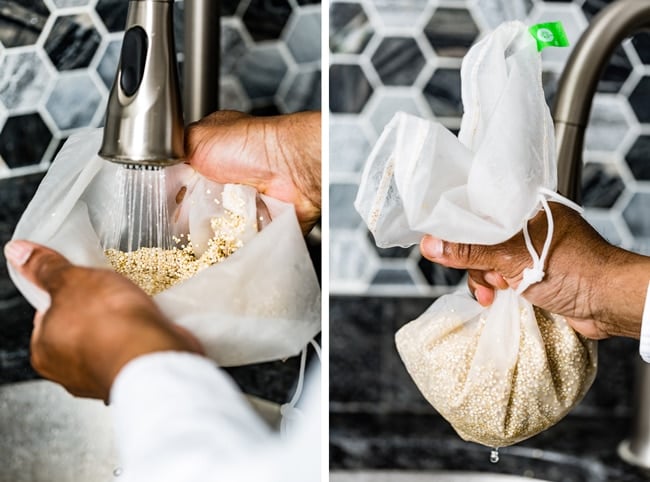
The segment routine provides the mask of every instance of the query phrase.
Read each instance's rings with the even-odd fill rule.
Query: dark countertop
[[[599,342],[599,370],[595,381],[584,400],[564,419],[548,430],[515,446],[501,449],[501,460],[497,465],[489,462],[490,448],[462,441],[447,422],[439,416],[418,391],[403,366],[394,346],[394,334],[402,325],[418,316],[432,303],[431,299],[419,298],[335,296],[330,298],[330,468],[338,470],[390,469],[415,470],[468,470],[534,476],[552,481],[571,482],[594,481],[638,482],[650,479],[642,472],[623,462],[616,453],[617,445],[628,433],[632,414],[635,361],[638,357],[638,341],[626,339],[612,339]]]
[[[649,474],[624,463],[616,453],[618,443],[625,438],[630,422],[628,418],[611,417],[603,418],[570,416],[555,426],[535,437],[514,446],[500,449],[500,461],[494,465],[489,461],[490,449],[477,444],[462,441],[442,418],[435,414],[419,414],[391,413],[384,414],[332,413],[330,417],[330,467],[337,470],[382,469],[433,470],[461,470],[529,476],[556,482],[641,482],[650,479]]]

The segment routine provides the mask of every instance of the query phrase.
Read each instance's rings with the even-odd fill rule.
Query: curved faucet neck
[[[581,37],[568,60],[559,84],[553,109],[553,116],[556,128],[556,148],[558,163],[558,192],[579,203],[581,180],[582,154],[584,142],[584,133],[589,117],[592,101],[601,75],[614,50],[625,38],[650,27],[650,1],[640,0],[618,0],[601,11],[592,21],[589,27]]]

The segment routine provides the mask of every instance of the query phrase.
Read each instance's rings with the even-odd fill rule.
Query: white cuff
[[[645,362],[650,363],[650,283],[649,283],[645,301],[644,311],[642,316],[640,337],[639,352],[641,357]]]

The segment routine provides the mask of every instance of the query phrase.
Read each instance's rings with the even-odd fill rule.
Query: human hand
[[[237,111],[218,111],[188,126],[186,133],[186,160],[199,172],[206,177],[220,183],[237,183],[253,186],[261,193],[293,204],[304,235],[308,233],[320,217],[321,205],[321,115],[317,112],[307,112],[269,117],[254,117]]]
[[[47,311],[36,313],[30,347],[32,364],[36,371],[46,378],[59,383],[74,395],[108,400],[109,392],[115,378],[124,365],[138,356],[159,351],[184,351],[202,354],[201,345],[189,332],[166,319],[149,296],[126,278],[112,271],[76,267],[55,251],[27,241],[12,241],[5,246],[5,255],[14,268],[29,281],[49,293],[52,303]]]
[[[545,268],[546,276],[542,281],[529,287],[523,294],[528,301],[550,312],[565,316],[576,331],[590,338],[598,339],[613,336],[626,336],[638,338],[645,296],[650,276],[650,258],[638,255],[610,245],[575,211],[558,203],[550,203],[555,227],[551,246]],[[445,242],[429,236],[423,238],[420,246],[422,255],[431,261],[453,268],[468,269],[469,278],[468,283],[478,302],[484,306],[492,304],[495,289],[516,288],[522,279],[522,271],[533,264],[521,232],[503,243],[494,246],[468,245]],[[545,214],[540,212],[528,225],[530,236],[539,253],[546,237],[547,223]]]

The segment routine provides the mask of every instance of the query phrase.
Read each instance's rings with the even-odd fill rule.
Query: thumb
[[[260,129],[255,127],[252,118],[245,114],[233,111],[224,111],[216,113],[188,126],[185,133],[185,142],[186,162],[205,177],[220,183],[236,183],[250,185],[257,188],[259,184],[269,176],[269,172],[265,172],[256,165],[257,158],[261,155],[267,156],[265,140],[260,134]]]
[[[447,267],[460,269],[493,270],[492,254],[489,246],[470,244],[453,243],[441,240],[432,236],[427,235],[423,237],[420,246],[420,250],[422,255],[429,260]]]
[[[57,291],[63,285],[63,272],[72,266],[64,257],[55,251],[38,244],[23,240],[11,240],[4,248],[4,254],[11,265],[23,276],[35,285],[51,294]]]

